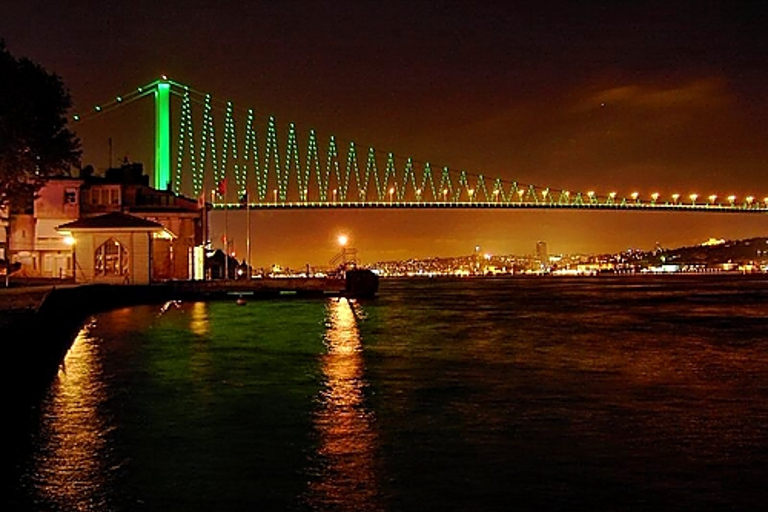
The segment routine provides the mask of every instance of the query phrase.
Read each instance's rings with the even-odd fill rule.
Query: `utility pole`
[[[227,214],[228,208],[225,201],[224,209],[225,207],[225,236],[224,234],[225,242],[225,253],[224,266],[225,280],[229,280],[228,266],[229,254],[229,246],[230,244],[228,236],[228,216]]]
[[[252,276],[251,265],[250,240],[250,211],[249,204],[250,202],[247,189],[245,194],[246,202],[246,270],[248,274],[248,279],[250,280]]]

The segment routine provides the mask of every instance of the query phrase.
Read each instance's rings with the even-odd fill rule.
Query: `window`
[[[77,188],[67,188],[64,192],[64,204],[77,204]]]
[[[111,237],[95,251],[94,270],[96,276],[119,276],[128,274],[128,252],[123,245]]]

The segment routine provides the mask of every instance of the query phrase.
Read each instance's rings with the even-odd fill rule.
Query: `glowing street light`
[[[736,197],[735,195],[731,195],[727,198],[728,200],[732,207],[733,206],[735,201]]]
[[[336,203],[337,199],[337,190],[335,187],[332,192],[332,199],[333,203]]]
[[[277,203],[277,189],[274,189],[273,192],[273,200],[276,205]]]
[[[474,189],[468,189],[469,202],[472,202],[472,200],[474,193]]]
[[[673,203],[677,204],[676,203],[678,202],[680,195],[681,194],[676,193],[672,195]]]
[[[748,196],[746,199],[747,204],[750,208],[751,207],[753,202],[754,202],[754,197],[752,196]]]
[[[632,200],[636,202],[638,201],[639,196],[639,192],[633,192],[631,195]]]
[[[658,192],[655,192],[651,194],[652,204],[655,204],[658,199],[660,195]]]
[[[447,198],[448,190],[447,188],[443,190],[443,201],[446,202],[447,202]]]
[[[498,199],[500,191],[497,189],[493,191],[494,197],[494,202],[498,202]]]
[[[595,196],[595,192],[593,191],[588,191],[587,193],[588,199],[589,197],[590,202],[594,202]]]
[[[346,248],[348,241],[348,236],[344,234],[340,234],[337,238],[337,242],[338,242],[341,248],[341,261],[343,266],[346,267],[347,263],[346,258]]]
[[[694,193],[692,195],[691,193],[689,197],[691,201],[692,206],[693,204],[694,206],[697,198],[698,198],[698,194]]]
[[[422,189],[420,188],[416,190],[417,201],[418,203],[421,199],[421,197]]]
[[[394,187],[391,187],[389,190],[389,199],[390,205],[393,201]]]

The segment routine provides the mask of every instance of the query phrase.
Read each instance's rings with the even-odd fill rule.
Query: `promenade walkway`
[[[6,288],[0,284],[0,328],[6,326],[15,318],[33,311],[39,306],[47,294],[53,289],[73,287],[74,285],[66,281],[56,280],[26,280],[22,281],[12,281],[12,286]]]

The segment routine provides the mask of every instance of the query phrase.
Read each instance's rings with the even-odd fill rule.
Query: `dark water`
[[[136,307],[97,315],[79,334],[38,412],[10,442],[13,473],[2,510],[77,511],[185,510],[395,511],[572,510],[765,510],[768,492],[768,281],[763,277],[697,277],[633,278],[383,281],[378,299],[356,303],[333,299],[190,303],[168,308]]]

